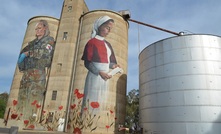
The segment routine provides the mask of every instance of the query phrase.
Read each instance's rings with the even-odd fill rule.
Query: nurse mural
[[[85,83],[84,96],[83,105],[85,105],[87,101],[93,102],[97,102],[100,104],[104,104],[99,106],[102,109],[106,108],[105,104],[107,104],[108,91],[108,87],[109,79],[111,79],[113,75],[113,74],[110,73],[110,69],[115,69],[111,71],[116,71],[115,73],[122,71],[120,67],[117,63],[115,55],[113,49],[111,45],[108,41],[105,40],[105,38],[109,33],[113,27],[114,25],[114,20],[108,16],[102,16],[95,21],[92,32],[91,37],[91,38],[86,44],[82,58],[83,61],[84,59],[84,64],[85,66],[88,70],[88,72]]]

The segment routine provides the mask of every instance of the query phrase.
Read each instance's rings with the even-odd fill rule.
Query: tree
[[[139,120],[139,91],[138,89],[134,89],[130,91],[127,96],[126,112],[125,126],[129,128],[131,128],[134,123],[138,124]]]
[[[9,94],[5,92],[5,93],[0,94],[0,118],[3,118],[4,116],[5,111],[6,107]]]

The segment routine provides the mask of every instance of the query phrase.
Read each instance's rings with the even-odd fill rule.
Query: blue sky
[[[184,31],[187,34],[193,33],[196,34],[211,34],[221,36],[221,0],[181,0],[183,1],[175,0],[85,0],[89,10],[104,9],[116,11],[125,10],[129,10],[131,13],[131,19],[137,20],[149,24],[166,29],[176,32]],[[0,26],[1,24],[0,36],[0,93],[5,92],[9,92],[13,77],[18,56],[20,51],[28,21],[32,17],[42,15],[55,17],[56,18],[60,18],[60,16],[63,0],[2,0],[0,6]],[[139,83],[138,76],[139,72],[139,61],[138,54],[147,46],[157,41],[170,37],[175,36],[171,34],[148,27],[129,22],[130,23],[129,32],[128,69],[128,80],[127,89],[128,93],[132,89],[139,89]],[[138,34],[138,28],[139,30],[139,37]]]

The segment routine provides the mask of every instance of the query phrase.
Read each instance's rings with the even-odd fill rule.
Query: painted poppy
[[[77,134],[82,134],[81,129],[77,127],[75,129],[74,127],[74,132],[72,133]]]
[[[12,119],[16,119],[18,116],[18,114],[12,114],[11,117]]]
[[[17,105],[18,101],[17,100],[13,100],[13,104],[14,106]]]
[[[27,125],[29,122],[29,120],[24,120],[24,124]]]
[[[76,88],[74,91],[74,94],[78,94],[79,92],[78,88],[77,90]]]
[[[74,109],[76,106],[76,104],[74,104],[69,107],[72,109]]]
[[[63,109],[63,106],[59,106],[58,109],[61,110]]]
[[[85,97],[84,96],[84,94],[78,93],[76,94],[78,99]]]
[[[98,108],[99,107],[99,103],[97,102],[91,102],[90,104],[92,108]]]
[[[33,125],[29,125],[28,128],[30,129],[34,129],[36,127]]]
[[[113,112],[114,111],[110,110],[110,113],[113,114]]]
[[[40,108],[42,106],[40,104],[36,104],[36,108]]]
[[[30,104],[32,105],[36,105],[37,104],[37,100],[35,100]]]

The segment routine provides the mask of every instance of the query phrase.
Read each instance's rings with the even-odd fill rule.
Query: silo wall
[[[143,129],[144,134],[217,134],[221,132],[221,56],[221,38],[213,35],[185,35],[164,39],[152,44],[145,48],[139,55],[139,78],[140,100],[140,125]]]
[[[108,92],[108,99],[103,98],[103,100],[99,102],[100,106],[104,103],[108,103],[107,107],[103,108],[99,107],[93,110],[89,104],[84,107],[88,112],[89,116],[92,112],[92,115],[96,117],[92,118],[93,122],[89,127],[82,129],[82,133],[93,133],[97,134],[118,133],[118,123],[124,123],[125,116],[126,102],[126,85],[127,75],[128,41],[128,22],[124,20],[122,16],[116,12],[111,11],[107,10],[95,10],[85,13],[80,19],[80,30],[78,42],[77,54],[75,62],[76,70],[74,70],[73,79],[73,84],[71,89],[73,90],[72,97],[71,106],[75,106],[75,104],[79,104],[78,99],[81,104],[80,99],[75,97],[77,91],[83,95],[84,91],[85,82],[88,71],[84,65],[84,61],[81,59],[82,57],[85,46],[90,39],[93,26],[95,20],[102,16],[106,15],[110,17],[114,20],[114,26],[109,34],[105,39],[112,45],[115,55],[117,62],[123,70],[123,73],[114,75],[109,81]],[[75,121],[75,118],[72,117],[76,109],[70,109],[69,114],[71,122]],[[74,130],[79,126],[69,124],[70,131]],[[96,110],[97,114],[94,114]],[[104,96],[98,96],[101,97],[106,97]],[[87,125],[87,123],[82,123]]]
[[[50,36],[52,36],[55,40],[57,36],[57,32],[59,23],[59,19],[54,18],[49,16],[36,16],[29,19],[29,20],[27,24],[26,32],[24,37],[22,45],[21,50],[28,45],[29,42],[36,38],[35,33],[35,28],[37,24],[40,20],[46,20],[48,23],[50,32]],[[23,72],[20,72],[17,66],[16,66],[14,75],[11,86],[10,91],[9,97],[5,113],[5,119],[8,115],[10,117],[12,112],[8,113],[9,109],[9,107],[11,111],[15,110],[15,106],[13,106],[13,101],[17,101],[21,78],[22,78]],[[9,119],[8,123],[9,127],[11,125],[16,125],[21,126],[18,128],[23,128],[23,124],[11,120],[11,122]],[[20,45],[22,44],[18,44],[16,45]],[[18,53],[20,53],[19,51]]]

